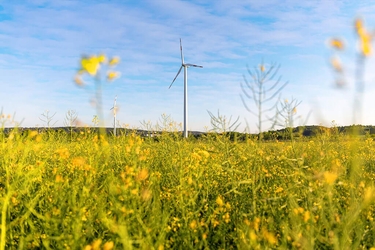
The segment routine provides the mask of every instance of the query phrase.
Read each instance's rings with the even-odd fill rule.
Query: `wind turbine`
[[[187,120],[188,109],[187,100],[188,102],[187,89],[187,68],[190,67],[194,67],[203,68],[203,66],[199,66],[199,65],[185,63],[184,60],[182,45],[182,41],[180,37],[180,45],[181,57],[182,63],[180,68],[177,74],[170,85],[169,88],[171,88],[171,87],[180,73],[183,67],[184,69],[184,131],[183,135],[186,139],[188,136],[188,118]]]
[[[113,110],[114,116],[114,136],[116,136],[116,118],[117,108],[116,104],[117,96],[116,94],[114,101],[114,104],[112,108],[110,110],[114,109]]]

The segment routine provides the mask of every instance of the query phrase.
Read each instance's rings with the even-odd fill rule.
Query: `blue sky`
[[[172,88],[167,89],[181,65],[178,39],[182,38],[186,62],[203,65],[203,69],[189,67],[189,130],[201,130],[210,129],[210,117],[206,111],[240,118],[241,124],[239,130],[244,130],[247,122],[251,133],[256,131],[256,117],[247,112],[240,98],[243,76],[249,77],[245,66],[255,67],[264,61],[266,68],[273,62],[281,65],[279,73],[283,81],[290,82],[282,93],[282,99],[294,98],[302,101],[297,113],[304,119],[311,110],[307,124],[319,124],[330,125],[333,119],[339,125],[347,125],[353,122],[352,116],[355,62],[357,50],[353,22],[356,17],[362,17],[368,30],[375,30],[375,3],[371,1],[348,1],[250,0],[215,1],[205,0],[146,0],[142,1],[120,0],[91,1],[81,0],[48,1],[40,0],[0,1],[0,106],[5,114],[16,114],[16,120],[23,121],[21,126],[44,126],[39,117],[47,110],[55,114],[56,126],[62,125],[67,110],[75,110],[83,124],[92,125],[92,119],[96,112],[90,101],[94,96],[92,84],[89,80],[87,89],[78,88],[73,81],[81,56],[104,53],[108,56],[120,56],[121,62],[116,69],[122,73],[121,77],[112,83],[103,83],[103,99],[104,119],[107,126],[112,126],[112,114],[110,110],[115,95],[119,106],[118,119],[121,125],[127,124],[132,128],[140,128],[142,120],[156,124],[163,112],[179,123],[183,121],[183,74],[179,76]],[[335,88],[333,71],[329,66],[329,59],[333,52],[326,44],[330,37],[339,37],[344,39],[347,49],[340,54],[343,62],[348,85],[342,89]],[[363,117],[360,122],[364,124],[375,124],[375,83],[374,58],[369,58],[366,63],[365,74],[366,87],[364,97]]]

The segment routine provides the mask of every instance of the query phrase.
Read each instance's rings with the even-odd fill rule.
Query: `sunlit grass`
[[[99,138],[97,134],[88,129],[71,139],[70,134],[46,132],[40,134],[36,132],[1,134],[0,169],[0,200],[2,215],[1,236],[6,239],[2,246],[6,248],[101,249],[143,248],[166,249],[170,248],[187,249],[211,248],[218,249],[265,249],[269,248],[294,249],[366,249],[374,246],[375,238],[374,212],[375,149],[373,141],[346,137],[335,138],[325,135],[307,141],[259,143],[250,139],[244,142],[232,142],[227,137],[211,134],[198,140],[194,139],[184,140],[176,135],[164,134],[156,139],[139,137],[135,134],[117,137]]]

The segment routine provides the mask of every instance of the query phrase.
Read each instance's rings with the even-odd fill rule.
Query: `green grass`
[[[157,140],[131,135],[98,139],[96,134],[88,130],[73,135],[48,131],[40,134],[33,132],[23,135],[13,132],[8,136],[0,132],[0,197],[1,219],[1,249],[8,249],[177,249],[368,249],[375,246],[375,206],[375,146],[372,140],[356,139],[352,137],[321,135],[315,138],[291,142],[276,142],[259,143],[250,139],[243,142],[233,142],[224,136],[210,134],[198,140],[191,138],[185,140],[175,135],[161,135]]]

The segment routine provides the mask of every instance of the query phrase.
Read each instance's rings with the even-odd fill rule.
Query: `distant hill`
[[[277,130],[270,131],[264,132],[264,139],[272,139],[269,137],[273,137],[277,136],[277,139],[290,139],[291,135],[295,137],[312,137],[324,134],[335,135],[344,134],[348,135],[353,134],[365,136],[364,135],[375,135],[375,126],[371,125],[352,125],[348,126],[328,127],[317,125],[309,125],[307,126],[300,126],[292,128],[285,128]]]
[[[375,138],[375,126],[371,125],[356,125],[332,127],[328,127],[317,125],[310,125],[306,126],[300,126],[292,128],[286,128],[267,131],[262,133],[263,140],[288,140],[292,137],[296,138],[303,137],[313,137],[324,134],[335,135],[344,134],[351,135],[349,134],[367,135]],[[77,133],[89,130],[93,132],[97,132],[100,129],[96,127],[53,127],[49,128],[41,127],[20,127],[16,129],[22,133],[25,131],[33,131],[44,132],[49,131],[71,133],[69,132]],[[171,133],[173,132],[150,131],[139,129],[135,129],[117,128],[116,131],[117,135],[123,135],[133,133],[146,137],[154,137],[159,135],[162,133]],[[234,140],[243,140],[246,138],[258,138],[260,134],[249,134],[237,132],[226,132],[225,134]],[[189,131],[189,135],[198,138],[215,132]],[[107,134],[113,134],[113,127],[104,128]],[[16,128],[4,128],[4,133],[7,134]]]

